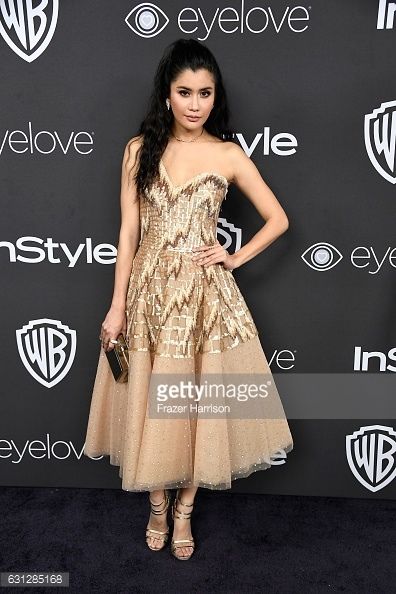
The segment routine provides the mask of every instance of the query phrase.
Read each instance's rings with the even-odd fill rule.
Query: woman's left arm
[[[262,177],[256,166],[239,145],[233,144],[228,150],[228,161],[232,170],[232,181],[254,205],[265,222],[262,228],[243,246],[236,252],[229,256],[232,260],[234,269],[250,260],[265,249],[289,228],[289,222],[286,213],[275,196]]]

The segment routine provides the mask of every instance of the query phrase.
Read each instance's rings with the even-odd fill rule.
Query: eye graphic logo
[[[396,477],[396,431],[391,427],[379,425],[369,426],[361,427],[351,435],[346,435],[346,452],[348,463],[352,472],[358,481],[370,491],[375,492],[383,488],[391,482]]]
[[[125,19],[126,24],[131,28],[133,32],[142,37],[146,38],[150,38],[155,36],[162,32],[169,22],[167,15],[157,6],[151,3],[141,3],[130,12]],[[163,22],[161,25],[161,19]]]
[[[321,242],[311,246],[303,253],[301,257],[306,264],[316,271],[326,271],[337,265],[343,257],[342,255],[336,247],[328,243]]]
[[[382,177],[391,183],[396,185],[396,163],[395,159],[396,153],[396,101],[391,101],[382,104],[370,114],[365,115],[364,129],[365,143],[367,152],[372,164]]]
[[[230,223],[224,218],[218,218],[217,237],[223,248],[227,250],[231,247],[233,252],[240,249],[241,245],[242,230],[236,227],[231,223]],[[225,240],[223,244],[219,236]]]
[[[31,321],[16,332],[18,350],[22,361],[27,370],[39,383],[48,388],[52,387],[61,381],[67,374],[74,360],[76,349],[76,331],[63,324],[58,320],[44,318]]]
[[[20,57],[29,63],[33,61],[42,54],[49,44],[54,34],[58,17],[58,0],[43,0],[37,5],[33,7],[33,0],[8,0],[8,2],[0,0],[0,32],[2,36],[11,49]]]

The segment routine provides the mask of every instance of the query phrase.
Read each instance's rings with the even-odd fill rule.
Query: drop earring
[[[166,99],[166,103],[168,111],[170,108],[170,103],[169,99]]]

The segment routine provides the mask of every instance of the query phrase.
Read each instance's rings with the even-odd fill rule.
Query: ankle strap
[[[192,511],[186,512],[180,511],[177,507],[178,503],[184,506],[186,506],[192,508],[194,504],[194,503],[189,504],[187,503],[183,503],[180,498],[178,494],[175,498],[173,508],[175,517],[179,519],[190,519],[191,517]]]
[[[191,517],[191,513],[193,512],[187,512],[189,513],[180,512],[175,506],[174,512],[174,516],[179,519],[190,519]]]
[[[158,503],[154,503],[149,496],[149,500],[151,505],[151,512],[155,515],[160,515],[164,512],[167,507],[169,497],[167,491],[165,491],[165,495],[164,499],[160,502]],[[165,507],[162,509],[153,509],[153,507],[161,506],[164,505],[165,503]]]

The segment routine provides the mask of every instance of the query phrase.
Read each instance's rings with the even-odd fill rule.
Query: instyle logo
[[[391,349],[386,353],[379,351],[364,351],[361,346],[355,346],[353,368],[354,371],[373,372],[396,372],[396,366],[391,364],[391,361],[396,362],[396,347]],[[371,367],[369,371],[370,360],[372,362]]]
[[[367,489],[373,492],[376,492],[388,485],[396,476],[396,431],[391,427],[380,425],[373,425],[371,426],[364,426],[350,435],[346,435],[346,455],[349,466],[356,479]]]
[[[261,143],[261,152],[265,157],[273,153],[279,156],[289,156],[295,154],[298,143],[296,138],[293,134],[286,132],[282,132],[272,135],[270,126],[265,126],[263,132],[257,133],[249,145],[243,134],[236,132],[236,136],[239,141],[242,148],[249,157],[254,153]]]
[[[279,34],[286,30],[292,33],[303,33],[308,29],[310,18],[309,10],[305,7],[300,5],[285,8],[256,6],[246,0],[240,0],[240,2],[235,2],[235,6],[229,6],[220,8],[212,5],[208,8],[183,7],[177,15],[176,23],[182,33],[195,36],[199,41],[205,41],[214,31],[226,34],[262,34],[268,32]],[[151,38],[162,32],[170,20],[163,10],[153,3],[143,2],[134,7],[125,18],[126,23],[134,33],[144,38]]]
[[[377,23],[377,29],[393,29],[395,21],[396,3],[389,0],[379,0],[378,14]]]
[[[60,152],[66,155],[73,152],[82,155],[90,154],[93,150],[93,134],[85,131],[71,132],[67,134],[46,130],[33,130],[32,122],[28,121],[28,130],[5,130],[1,133],[0,142],[0,157],[7,151],[18,154],[22,154],[27,153],[32,154],[36,152],[45,155]]]
[[[5,241],[0,241],[0,260],[5,252],[8,256],[8,261],[12,263],[21,262],[27,264],[38,264],[42,262],[65,265],[69,268],[73,268],[78,264],[115,264],[117,255],[117,247],[109,243],[101,243],[94,246],[92,238],[87,237],[84,242],[72,247],[64,242],[56,242],[51,236],[44,239],[33,236],[25,236],[18,238],[15,242]],[[217,234],[220,242],[225,249],[235,251],[240,249],[242,238],[242,230],[226,220],[226,218],[218,218]]]
[[[2,36],[11,49],[20,57],[26,61],[31,62],[41,55],[48,46],[55,32],[58,16],[58,0],[40,0],[38,3],[33,0],[0,0],[0,32]]]
[[[393,184],[396,184],[396,100],[382,103],[380,107],[365,115],[364,126],[364,134],[366,149],[371,162],[380,175],[386,180]]]
[[[32,377],[45,387],[50,388],[59,383],[66,375],[70,369],[76,353],[76,331],[71,329],[57,320],[43,318],[31,321],[20,329],[16,330],[17,346],[23,364]]]
[[[115,263],[117,254],[117,248],[111,244],[103,243],[93,246],[92,238],[86,237],[84,243],[80,243],[77,247],[69,247],[66,243],[54,241],[51,237],[44,239],[32,236],[25,236],[17,239],[15,243],[7,241],[0,241],[0,259],[3,252],[8,253],[8,258],[10,263],[21,262],[29,264],[37,264],[45,261],[51,264],[67,264],[67,267],[72,268],[78,263],[91,264],[94,262],[101,264],[111,264]]]
[[[352,267],[363,270],[369,274],[375,275],[388,266],[391,268],[396,268],[396,248],[388,247],[385,252],[380,254],[373,247],[359,246],[354,248],[349,256]],[[318,272],[327,271],[336,266],[342,260],[343,256],[339,250],[332,244],[325,242],[319,242],[307,248],[301,256],[302,260],[312,269]]]

